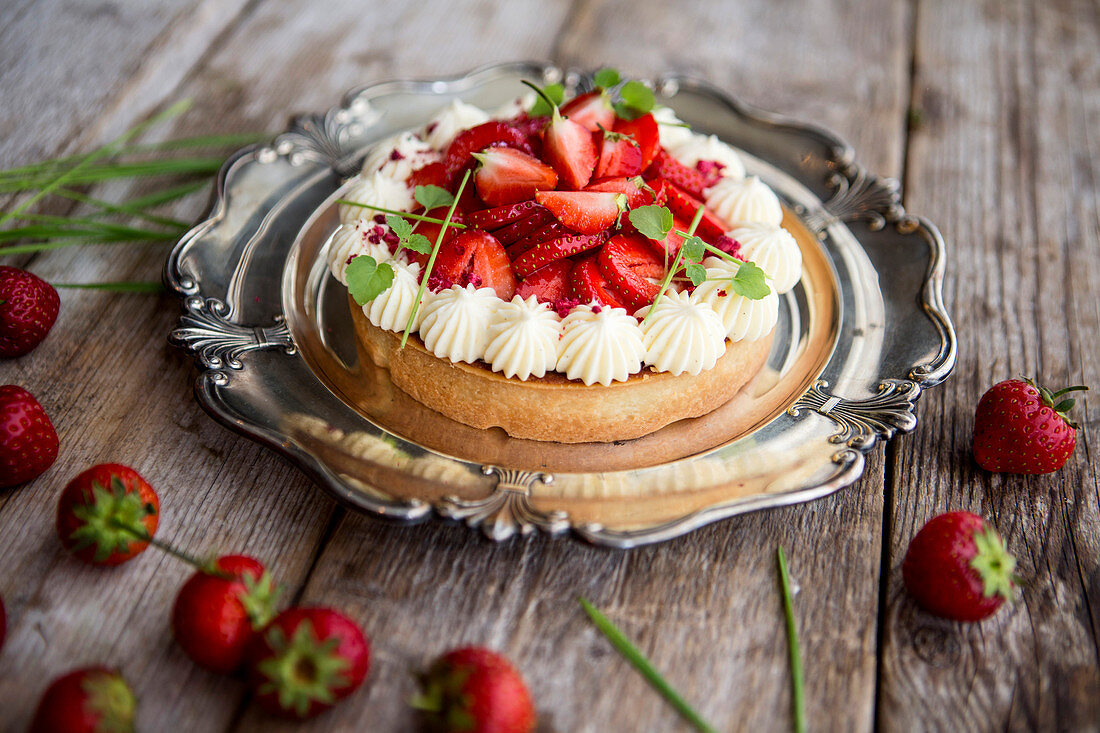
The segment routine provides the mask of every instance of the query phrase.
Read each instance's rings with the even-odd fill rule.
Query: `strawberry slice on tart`
[[[571,235],[572,231],[548,214],[550,217],[550,221],[507,246],[507,251],[510,257],[514,260],[537,244],[548,240]]]
[[[564,187],[574,190],[583,189],[592,177],[599,157],[597,147],[592,134],[586,127],[563,116],[556,108],[550,122],[543,134],[543,158],[556,170],[560,182]]]
[[[530,200],[538,191],[551,190],[557,185],[558,179],[554,169],[533,156],[513,148],[495,147],[471,155],[481,163],[474,180],[479,197],[491,207],[498,207]]]
[[[627,200],[625,195],[612,192],[567,191],[540,191],[535,196],[536,201],[547,209],[566,227],[582,234],[595,234],[611,228],[626,207]]]
[[[606,92],[601,89],[596,89],[576,97],[561,107],[561,114],[576,123],[581,125],[591,132],[595,133],[602,129],[611,129],[615,123],[616,116]]]
[[[572,297],[581,303],[589,303],[594,302],[608,307],[630,309],[622,297],[613,291],[600,269],[597,256],[592,254],[579,259],[574,266],[570,276],[570,289]]]
[[[491,232],[495,231],[529,216],[543,209],[533,199],[487,209],[471,213],[467,220],[471,227]]]
[[[722,219],[706,208],[703,202],[685,191],[676,185],[664,179],[654,179],[653,186],[655,190],[659,189],[664,198],[669,209],[675,217],[688,221],[692,220],[699,207],[704,206],[704,212],[695,233],[710,243],[722,236],[730,228]]]
[[[443,159],[449,188],[456,184],[464,168],[472,162],[472,155],[489,147],[506,146],[530,154],[532,150],[524,131],[500,121],[492,120],[460,132],[448,147]]]
[[[616,119],[613,130],[617,133],[629,136],[641,151],[641,165],[640,170],[644,170],[650,166],[659,148],[659,130],[656,120],[650,112],[632,120]]]
[[[670,182],[697,199],[704,199],[704,192],[707,187],[706,177],[697,169],[688,167],[681,163],[663,149],[659,149],[656,154],[651,164],[646,170],[645,176],[648,181],[654,178],[662,178]]]
[[[659,292],[659,280],[665,276],[664,260],[644,236],[636,234],[625,234],[612,237],[601,249],[598,256],[599,269],[611,287],[629,305],[632,312],[652,302]]]
[[[571,259],[560,259],[545,266],[530,274],[517,285],[516,294],[525,299],[533,295],[541,302],[548,302],[553,303],[569,297],[570,293],[570,277],[574,264]]]
[[[489,233],[478,230],[466,230],[444,243],[438,251],[432,275],[452,284],[464,285],[471,284],[478,288],[487,287],[492,288],[500,299],[507,301],[511,299],[516,289],[516,281],[511,262],[503,246]]]
[[[627,198],[627,205],[629,209],[633,209],[655,203],[655,191],[639,176],[621,177],[601,178],[593,181],[583,190],[591,191],[623,193]]]
[[[535,211],[526,217],[495,231],[494,235],[503,245],[508,246],[530,235],[534,232],[555,221],[553,215],[542,206],[536,205]]]
[[[643,157],[641,148],[630,136],[605,129],[600,142],[600,156],[594,174],[595,178],[616,177],[627,177],[639,174],[643,169],[642,165]]]
[[[537,270],[554,261],[571,256],[598,247],[603,244],[607,237],[606,231],[594,234],[569,234],[537,243],[517,258],[513,264],[513,270],[516,276],[524,278]]]

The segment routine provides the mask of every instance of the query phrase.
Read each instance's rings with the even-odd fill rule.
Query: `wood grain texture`
[[[1076,414],[1084,426],[1077,453],[1060,473],[1035,477],[989,475],[973,465],[970,448],[974,406],[989,384],[1024,373],[1054,385],[1097,383],[1098,273],[1096,133],[1100,126],[1096,81],[1100,78],[1100,26],[1095,4],[1082,2],[969,4],[920,2],[914,102],[921,124],[912,135],[907,168],[907,204],[919,212],[933,212],[951,241],[952,272],[947,294],[960,336],[960,358],[955,378],[931,394],[911,450],[899,451],[893,478],[894,489],[879,721],[885,728],[955,729],[1096,730],[1100,720],[1100,675],[1097,668],[1098,516],[1096,468],[1091,462],[1097,439],[1095,398],[1085,397]],[[1016,554],[1024,581],[1019,603],[978,626],[940,621],[918,610],[904,594],[898,568],[910,537],[934,514],[963,508],[993,519]]]

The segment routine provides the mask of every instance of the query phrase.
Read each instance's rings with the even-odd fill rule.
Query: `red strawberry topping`
[[[644,236],[635,235],[619,235],[611,238],[599,253],[598,260],[601,271],[610,284],[623,298],[629,305],[632,312],[652,302],[659,292],[659,283],[654,281],[664,277],[665,271],[663,259]]]
[[[442,228],[442,224],[418,220],[415,224],[415,232],[424,235],[433,247]],[[409,257],[420,265],[422,269],[426,266],[429,255],[416,252],[412,250],[405,250]],[[447,208],[441,207],[422,213],[426,216],[442,220],[447,216]],[[455,237],[460,230],[452,226],[448,226],[444,235],[443,246]],[[453,222],[461,224],[465,223],[463,215],[457,209],[452,217]]]
[[[432,162],[412,172],[409,177],[407,184],[411,189],[423,185],[434,185],[444,188],[448,185],[448,180],[446,168],[442,162]]]
[[[1043,474],[1055,471],[1063,466],[1075,448],[1077,425],[1066,415],[1076,401],[1063,396],[1070,392],[1087,390],[1082,385],[1052,392],[1030,380],[1008,380],[992,386],[980,399],[976,412],[973,439],[975,461],[985,470],[1021,474]]]
[[[543,191],[536,194],[536,200],[545,207],[563,224],[574,231],[586,234],[595,234],[610,228],[625,209],[626,199],[624,195],[610,192],[564,191]]]
[[[29,272],[11,266],[0,266],[0,358],[11,358],[21,356],[33,350],[46,336],[55,322],[59,309],[59,297],[55,289],[48,283]]]
[[[472,154],[482,164],[475,176],[474,182],[479,196],[489,206],[498,207],[528,200],[538,191],[551,190],[557,185],[558,179],[554,169],[529,154],[511,148],[499,147]]]
[[[903,580],[907,590],[921,607],[936,615],[960,621],[977,621],[991,615],[1006,601],[1013,598],[1015,558],[1009,554],[997,532],[980,517],[968,512],[961,511],[939,515],[928,522],[911,541],[902,565]]]
[[[531,199],[521,202],[483,210],[471,213],[466,220],[470,227],[492,232],[504,226],[528,217],[537,212],[543,210],[541,206]]]
[[[638,146],[641,152],[641,170],[648,168],[652,162],[659,147],[659,131],[657,123],[652,114],[646,114],[633,120],[617,119],[614,125],[614,132],[629,136]]]
[[[509,246],[511,257],[511,245],[524,239],[552,224],[558,224],[553,215],[543,207],[539,206],[536,212],[525,218],[496,231],[494,234],[502,244]]]
[[[702,199],[707,186],[706,179],[698,170],[685,166],[662,149],[659,149],[651,165],[647,168],[645,176],[647,180],[659,177],[670,182],[697,199]]]
[[[523,278],[551,262],[600,246],[607,238],[607,232],[602,232],[595,234],[586,235],[580,234],[563,236],[538,243],[518,257],[513,264],[513,270],[518,277]]]
[[[627,196],[627,203],[629,210],[655,203],[655,193],[639,175],[629,178],[624,177],[602,178],[592,182],[583,190],[621,193]]]
[[[595,133],[602,129],[611,129],[615,123],[616,117],[606,93],[601,89],[595,89],[572,99],[561,108],[561,115],[581,125],[591,132]]]
[[[457,183],[462,171],[471,162],[471,155],[492,146],[506,146],[530,153],[531,149],[525,135],[521,130],[499,121],[490,121],[458,133],[445,152],[443,163],[447,174],[448,183],[451,188]]]
[[[15,385],[2,385],[0,389],[0,488],[12,487],[27,482],[45,472],[56,460],[59,447],[58,436],[47,414],[38,402],[29,392]]]
[[[515,293],[516,281],[511,262],[505,250],[498,240],[490,234],[479,230],[468,230],[461,233],[440,247],[433,270],[433,276],[438,276],[454,284],[463,285],[472,284],[476,287],[491,287],[502,300],[510,300]]]
[[[563,117],[556,110],[554,116],[544,133],[544,142],[543,157],[554,169],[557,173],[561,184],[570,189],[577,190],[583,189],[591,178],[598,159],[597,148],[591,132],[582,125]]]
[[[569,296],[570,286],[569,277],[574,264],[570,259],[560,259],[537,270],[520,282],[516,289],[516,294],[525,299],[534,294],[540,302],[554,302],[559,301]]]
[[[538,243],[572,234],[573,232],[558,221],[554,220],[553,215],[547,212],[550,221],[507,247],[509,257],[514,260]]]
[[[642,170],[642,151],[636,142],[629,136],[610,131],[605,131],[600,142],[600,156],[594,174],[596,178],[613,177],[627,177],[639,174]]]
[[[729,228],[722,220],[705,207],[703,202],[692,196],[674,184],[663,179],[657,179],[652,182],[655,189],[660,189],[665,198],[669,210],[677,217],[690,222],[700,206],[704,206],[704,212],[696,231],[701,238],[711,243],[719,237],[723,236],[725,231]]]
[[[599,266],[597,256],[593,254],[580,259],[574,267],[570,277],[571,294],[580,303],[589,303],[594,301],[605,306],[630,310],[623,298],[611,289]]]

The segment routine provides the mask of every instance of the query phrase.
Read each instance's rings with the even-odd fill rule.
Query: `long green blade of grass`
[[[782,547],[777,547],[777,561],[780,579],[788,640],[789,657],[791,673],[793,720],[795,733],[804,733],[806,729],[804,706],[804,679],[797,630],[794,618],[789,576],[784,553]]]
[[[67,185],[90,185],[114,179],[182,175],[201,175],[208,176],[218,171],[224,161],[219,157],[206,158],[152,160],[110,164],[80,168],[75,167],[58,177],[43,176],[5,181],[0,181],[0,193],[13,193],[35,190],[52,192],[59,187],[58,180]],[[26,209],[21,207],[10,215],[16,216]]]
[[[166,291],[161,282],[144,281],[119,281],[115,282],[89,283],[50,283],[57,288],[95,290],[120,293],[161,293]]]
[[[147,213],[140,207],[134,206],[133,202],[115,203],[108,202],[65,189],[57,189],[55,194],[102,210],[96,216],[103,216],[111,214],[117,214],[129,216],[153,223],[183,231],[190,227],[189,223],[178,220]],[[28,218],[27,214],[20,218]]]

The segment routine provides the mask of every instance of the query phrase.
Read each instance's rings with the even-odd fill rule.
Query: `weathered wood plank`
[[[974,406],[989,384],[1024,372],[1054,384],[1099,383],[1094,347],[1100,332],[1096,295],[1100,283],[1095,130],[1099,129],[1100,23],[1094,3],[1067,1],[1050,3],[920,3],[914,105],[921,112],[907,160],[907,201],[912,209],[936,217],[953,243],[948,297],[960,336],[960,363],[954,379],[930,395],[912,450],[901,452],[893,477],[895,489],[879,718],[885,728],[1095,730],[1100,719],[1100,673],[1097,666],[1096,603],[1100,589],[1097,544],[1100,533],[1096,468],[1091,462],[1097,439],[1095,400],[1087,397],[1077,415],[1084,427],[1077,453],[1059,474],[1037,477],[999,476],[983,473],[971,460],[970,445]],[[963,508],[992,518],[1017,556],[1024,582],[1019,603],[978,626],[937,620],[915,608],[902,589],[899,566],[910,538],[933,514]]]
[[[869,730],[873,720],[878,569],[881,547],[883,465],[880,452],[871,456],[865,480],[831,498],[809,505],[733,519],[664,545],[623,553],[537,539],[493,547],[464,528],[436,526],[396,530],[350,515],[341,519],[302,596],[305,603],[341,606],[362,618],[375,644],[375,666],[367,689],[304,730],[351,727],[366,721],[382,730],[411,730],[416,720],[404,702],[415,688],[409,670],[423,668],[432,657],[459,643],[487,644],[505,652],[521,667],[533,690],[547,730],[680,730],[686,727],[604,641],[585,618],[574,599],[584,594],[608,613],[719,729],[774,730],[789,727],[789,676],[774,553],[777,544],[785,545],[799,593],[795,600],[808,667],[808,714],[822,729]],[[585,68],[609,64],[642,76],[672,69],[693,71],[762,105],[834,126],[858,146],[869,166],[888,175],[900,173],[907,90],[907,17],[903,3],[886,4],[848,18],[841,3],[815,3],[821,38],[835,39],[830,44],[796,45],[787,10],[768,4],[718,9],[679,5],[672,20],[669,6],[631,2],[578,3],[557,45],[556,62]],[[284,729],[250,708],[240,723],[241,730]],[[777,47],[798,45],[793,57],[762,47],[760,38],[778,38]]]

